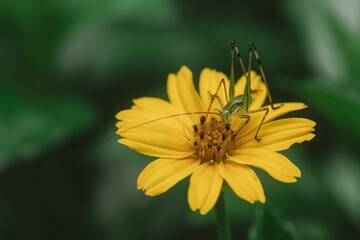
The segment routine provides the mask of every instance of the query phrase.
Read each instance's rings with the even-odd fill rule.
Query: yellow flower
[[[304,118],[285,118],[278,120],[273,120],[289,112],[306,108],[303,103],[282,103],[280,108],[273,111],[269,105],[269,112],[259,132],[260,141],[255,140],[255,133],[265,112],[251,114],[251,119],[246,125],[244,119],[232,117],[231,125],[225,126],[220,121],[220,117],[213,112],[221,109],[220,104],[215,100],[209,115],[198,113],[207,111],[211,100],[210,93],[214,94],[221,79],[225,79],[227,89],[229,84],[227,76],[220,72],[206,68],[200,73],[199,94],[194,87],[192,73],[187,67],[183,66],[177,74],[169,74],[167,86],[168,101],[157,98],[145,97],[133,100],[134,104],[131,109],[119,112],[116,117],[119,121],[116,125],[118,129],[117,134],[123,137],[118,142],[141,153],[159,158],[147,165],[138,177],[137,188],[143,190],[147,196],[155,196],[165,192],[181,180],[191,175],[188,191],[188,201],[190,208],[194,211],[199,210],[201,214],[206,214],[213,208],[216,203],[225,181],[235,193],[239,197],[251,203],[256,201],[265,202],[265,196],[261,183],[252,167],[262,169],[275,179],[284,183],[296,182],[301,173],[299,169],[287,158],[277,152],[288,149],[293,144],[311,140],[315,135],[313,134],[315,122]],[[253,101],[249,110],[261,108],[267,96],[266,88],[259,75],[252,71],[251,81]],[[243,94],[246,77],[242,76],[235,85],[235,95]],[[226,97],[222,88],[219,92],[219,96],[226,104]],[[193,113],[182,116],[181,113]]]

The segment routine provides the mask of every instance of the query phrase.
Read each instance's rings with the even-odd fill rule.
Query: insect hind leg
[[[275,107],[273,103],[269,88],[265,75],[261,61],[255,45],[254,43],[249,43],[249,48],[250,52],[254,53],[256,59],[260,70],[261,76],[265,84],[267,90],[268,96],[269,101],[272,109],[275,110],[281,107],[282,105],[277,106]]]
[[[261,138],[258,137],[258,135],[262,125],[263,125],[265,119],[269,112],[269,108],[268,107],[264,107],[262,108],[248,111],[245,113],[237,115],[237,117],[242,118],[247,118],[246,122],[244,123],[236,133],[234,136],[236,137],[236,136],[245,125],[249,122],[251,118],[250,115],[253,114],[261,112],[264,112],[264,114],[259,125],[257,129],[254,137],[258,142],[261,141]],[[279,107],[281,106],[277,106],[277,108]],[[249,117],[244,117],[247,116]]]
[[[250,121],[251,117],[250,115],[246,114],[240,114],[236,115],[236,117],[246,119],[245,123],[241,125],[241,126],[236,133],[232,136],[231,140],[235,143],[235,140],[237,135],[246,124]]]
[[[265,107],[262,108],[250,111],[247,113],[249,114],[261,112],[264,112],[264,114],[258,127],[255,135],[255,139],[259,142],[261,139],[262,138],[258,138],[258,136],[261,126],[262,126],[265,119],[269,112],[269,108]],[[281,106],[278,106],[275,108],[279,108]]]

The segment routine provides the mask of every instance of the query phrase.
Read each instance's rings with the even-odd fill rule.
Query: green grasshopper
[[[237,47],[234,41],[231,41],[231,70],[230,75],[229,96],[227,92],[224,79],[221,80],[215,93],[213,94],[209,92],[211,97],[211,101],[207,111],[205,112],[194,112],[175,114],[155,119],[129,128],[124,131],[126,131],[137,127],[164,119],[185,115],[202,114],[206,116],[201,118],[201,122],[205,122],[209,114],[219,115],[224,124],[229,127],[231,124],[231,120],[232,116],[240,118],[246,119],[245,124],[241,125],[243,126],[250,121],[251,117],[250,115],[260,112],[265,112],[258,127],[254,138],[258,141],[262,140],[258,136],[258,135],[262,125],[269,111],[269,108],[265,107],[253,110],[249,110],[250,104],[252,103],[253,99],[251,95],[252,92],[251,87],[251,76],[252,55],[254,54],[261,72],[261,76],[267,88],[267,95],[272,109],[274,110],[282,106],[281,105],[276,107],[273,104],[272,99],[258,52],[256,51],[256,47],[254,43],[249,43],[249,60],[248,71],[245,70],[244,64]],[[234,65],[235,53],[237,54],[243,73],[246,77],[246,81],[243,95],[235,96],[234,81]],[[215,111],[211,111],[211,108],[216,98],[222,108],[222,109]],[[226,98],[226,104],[224,104],[218,93],[220,90],[221,86],[223,86]],[[233,141],[235,141],[236,136],[242,127],[235,133]]]
[[[211,97],[211,102],[207,112],[210,112],[211,106],[216,98],[222,108],[218,113],[224,124],[229,125],[231,124],[231,117],[235,116],[239,118],[245,118],[246,120],[245,124],[250,121],[251,117],[250,114],[252,114],[260,112],[264,112],[264,115],[258,127],[255,136],[255,140],[260,141],[261,139],[257,137],[261,127],[269,111],[270,110],[266,107],[254,110],[249,110],[250,104],[252,103],[253,99],[251,95],[251,81],[250,77],[252,61],[252,55],[254,54],[260,69],[261,75],[267,89],[268,98],[272,109],[274,110],[280,107],[282,105],[275,107],[273,104],[272,99],[267,82],[261,62],[258,52],[256,51],[256,47],[254,43],[249,43],[249,61],[248,70],[246,73],[243,61],[241,57],[238,49],[234,41],[231,41],[231,68],[230,77],[229,94],[229,98],[227,95],[225,83],[225,79],[222,79],[215,93],[213,94],[210,93]],[[234,57],[236,51],[243,73],[246,77],[246,81],[244,91],[242,95],[235,96],[234,81]],[[224,88],[226,99],[227,104],[225,106],[218,94],[218,92],[221,88],[221,84]],[[241,127],[235,135],[241,130]]]

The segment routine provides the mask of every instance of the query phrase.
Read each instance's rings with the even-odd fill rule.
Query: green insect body
[[[223,78],[214,94],[210,93],[211,97],[211,102],[207,112],[209,112],[213,103],[216,98],[222,108],[218,113],[223,123],[227,125],[231,125],[231,117],[234,116],[238,118],[242,118],[246,119],[245,125],[251,119],[250,115],[256,113],[260,112],[264,112],[264,115],[260,123],[255,135],[255,139],[259,141],[262,140],[258,136],[261,127],[269,111],[268,107],[265,107],[253,110],[249,110],[250,104],[252,103],[253,99],[251,95],[251,81],[250,76],[251,74],[252,56],[254,54],[260,69],[261,75],[267,89],[268,98],[272,109],[275,110],[281,106],[274,107],[268,86],[258,53],[257,53],[255,44],[249,42],[249,60],[248,71],[245,71],[244,63],[239,53],[239,51],[234,41],[231,41],[231,69],[230,74],[229,97],[226,91],[225,81]],[[234,77],[234,65],[235,51],[237,55],[243,72],[246,77],[246,81],[243,95],[234,96]],[[221,85],[224,87],[224,91],[227,99],[226,105],[224,105],[221,99],[218,95]],[[235,135],[242,129],[240,128]]]
[[[219,114],[223,123],[226,124],[231,124],[231,116],[238,116],[247,112],[248,106],[252,103],[252,99],[253,99],[251,96],[244,101],[244,95],[239,95],[229,100],[225,106],[220,110],[219,109]]]

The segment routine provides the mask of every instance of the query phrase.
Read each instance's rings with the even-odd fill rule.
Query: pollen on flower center
[[[194,135],[194,157],[201,159],[201,162],[213,161],[218,162],[222,161],[226,158],[226,154],[234,145],[234,140],[235,136],[234,131],[231,130],[231,126],[229,124],[225,125],[222,121],[218,120],[213,116],[210,121],[207,121],[205,116],[201,116],[200,119],[199,124],[193,125]]]

